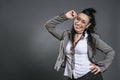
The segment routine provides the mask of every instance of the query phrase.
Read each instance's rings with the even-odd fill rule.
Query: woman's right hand
[[[76,17],[77,17],[77,13],[73,10],[68,11],[66,14],[65,12],[65,16],[69,19],[72,19]]]

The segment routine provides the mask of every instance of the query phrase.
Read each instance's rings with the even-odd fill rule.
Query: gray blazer
[[[45,23],[45,27],[47,28],[48,32],[49,32],[55,37],[59,40],[60,40],[59,53],[54,69],[56,69],[58,71],[62,66],[62,65],[65,61],[65,49],[67,44],[69,40],[70,31],[68,30],[59,32],[56,30],[56,26],[61,23],[67,20],[68,20],[65,16],[64,14],[57,16],[51,19]],[[114,53],[115,53],[114,51],[110,46],[100,39],[100,37],[96,34],[92,34],[92,35],[96,40],[96,49],[102,51],[105,55],[105,56],[104,60],[100,61],[98,61],[98,62],[94,60],[94,55],[90,46],[88,44],[88,57],[91,62],[99,66],[101,70],[101,72],[102,72],[106,71],[109,66],[111,63],[114,57]]]

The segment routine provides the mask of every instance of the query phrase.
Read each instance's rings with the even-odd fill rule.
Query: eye
[[[82,23],[86,24],[85,20],[82,20]]]

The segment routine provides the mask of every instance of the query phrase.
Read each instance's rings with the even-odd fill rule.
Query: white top
[[[67,76],[72,78],[72,73],[75,79],[76,78],[81,77],[86,74],[90,71],[90,63],[91,63],[89,59],[88,60],[87,47],[87,38],[88,34],[86,33],[85,32],[85,37],[83,39],[79,40],[80,41],[76,44],[74,57],[75,61],[74,65],[75,65],[74,69],[72,71],[71,66],[71,61],[72,57],[71,54],[71,50],[70,50],[72,43],[71,45],[71,41],[69,41],[66,47],[66,54],[67,58],[66,63],[64,74],[64,76]]]

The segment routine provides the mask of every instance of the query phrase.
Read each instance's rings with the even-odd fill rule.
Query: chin
[[[80,31],[75,29],[76,32],[78,32]]]

